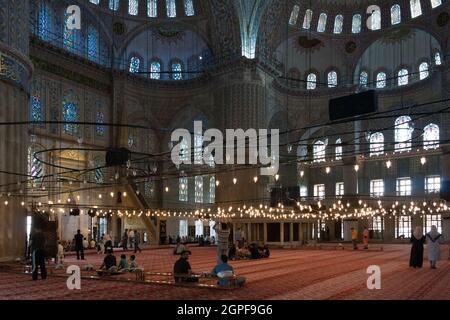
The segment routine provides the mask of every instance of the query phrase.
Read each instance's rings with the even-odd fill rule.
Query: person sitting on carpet
[[[215,267],[212,272],[213,275],[218,277],[219,279],[218,285],[225,288],[230,286],[230,278],[235,276],[233,267],[232,266],[228,264],[228,258],[226,255],[222,255],[221,258],[221,263],[215,266]],[[241,286],[245,283],[246,279],[242,277],[237,277],[236,280],[236,284],[240,286]]]
[[[192,269],[188,261],[189,257],[190,251],[185,250],[181,253],[181,257],[176,261],[174,265],[173,272],[175,280],[176,283],[189,282],[198,282],[198,278],[194,277],[191,276],[192,272]]]
[[[112,250],[108,250],[103,262],[101,266],[100,265],[100,270],[104,270],[110,272],[115,272],[117,271],[117,267],[116,258],[113,254],[113,252]]]
[[[256,245],[257,244],[252,244],[249,246],[250,258],[253,259],[257,259],[261,258],[258,248]]]
[[[177,243],[173,254],[176,255],[182,255],[180,254],[184,251],[187,251],[187,249],[185,245],[181,243],[182,242],[178,240],[180,239],[177,239]]]
[[[129,265],[125,254],[122,254],[119,262],[118,271],[129,271]]]
[[[263,258],[269,258],[270,256],[270,251],[267,245],[265,245],[262,249],[260,253],[260,257]]]
[[[228,252],[228,257],[232,260],[236,259],[236,254],[237,250],[236,249],[236,245],[234,244],[232,244]]]
[[[134,269],[138,269],[138,265],[136,261],[136,257],[135,255],[131,255],[130,258],[130,267],[129,265],[130,271],[136,270]]]

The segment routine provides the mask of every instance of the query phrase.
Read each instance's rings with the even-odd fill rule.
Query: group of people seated
[[[221,256],[221,263],[215,266],[213,270],[209,273],[204,273],[200,275],[196,275],[192,273],[192,269],[188,261],[191,252],[187,250],[183,250],[180,257],[174,264],[173,272],[175,283],[192,283],[199,282],[200,277],[216,277],[219,279],[217,284],[221,287],[226,288],[230,287],[232,280],[234,285],[241,286],[245,283],[246,279],[243,277],[236,277],[232,266],[228,264],[228,258],[225,254]]]
[[[104,272],[100,273],[108,273],[129,272],[133,272],[137,270],[138,266],[135,255],[130,255],[130,261],[128,262],[126,255],[122,254],[118,265],[116,259],[113,253],[113,251],[109,249],[107,253],[99,270]]]
[[[228,253],[228,257],[232,260],[251,259],[255,259],[270,258],[270,253],[269,246],[265,245],[261,247],[254,243],[251,244],[246,247],[239,241],[231,246]]]
[[[193,244],[198,243],[200,246],[205,245],[213,245],[217,242],[214,236],[198,236],[194,237],[190,236],[182,236],[184,237],[176,236],[178,237],[169,236],[168,238],[169,244],[178,243],[188,244],[187,243]]]

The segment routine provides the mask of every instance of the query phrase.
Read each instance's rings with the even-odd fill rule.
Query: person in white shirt
[[[88,249],[89,247],[89,243],[86,238],[84,238],[83,243],[83,245],[84,249]]]
[[[135,235],[133,230],[130,230],[128,235],[129,243],[129,247],[132,248],[133,248],[133,244]]]
[[[59,269],[64,267],[64,248],[61,243],[60,241],[58,242],[56,260],[56,264],[55,268]]]
[[[217,262],[219,265],[222,261],[222,256],[228,254],[228,250],[229,240],[230,230],[227,224],[228,223],[223,223],[217,222],[213,227],[215,231],[218,238],[217,247]]]

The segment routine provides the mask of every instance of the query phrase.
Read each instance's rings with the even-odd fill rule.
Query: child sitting
[[[118,267],[118,271],[129,271],[129,265],[125,254],[122,254],[119,263]]]
[[[129,267],[130,271],[134,271],[134,270],[138,269],[138,265],[135,259],[136,259],[135,255],[131,255],[130,260],[130,265]]]

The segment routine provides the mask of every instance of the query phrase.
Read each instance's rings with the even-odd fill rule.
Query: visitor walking
[[[363,233],[363,241],[364,249],[366,250],[368,249],[369,239],[369,231],[367,227],[365,225]]]
[[[412,244],[410,258],[410,267],[417,268],[422,268],[423,264],[424,243],[426,239],[424,235],[423,236],[422,228],[418,226],[417,226],[414,231],[410,241]]]
[[[46,261],[45,245],[46,241],[45,237],[39,227],[37,227],[31,237],[32,262],[32,279],[37,281],[38,277],[38,268],[40,268],[41,276],[42,280],[45,280],[47,276],[45,261]]]
[[[137,253],[138,250],[140,254],[142,250],[141,250],[139,246],[140,242],[140,233],[136,230],[134,230],[134,253]]]
[[[219,265],[222,261],[222,255],[227,255],[228,253],[228,249],[230,230],[227,224],[218,222],[213,227],[218,237],[217,252],[217,262]]]
[[[81,233],[80,230],[77,230],[77,234],[74,236],[75,248],[77,256],[77,260],[80,260],[80,252],[81,254],[81,260],[85,260],[84,257],[84,245],[83,243],[84,237]]]
[[[351,230],[351,237],[354,251],[358,249],[357,244],[358,237],[358,233],[356,229],[352,227]]]
[[[127,251],[128,249],[127,245],[128,243],[128,230],[126,229],[122,237],[121,243],[123,251]]]
[[[427,241],[428,255],[431,269],[436,269],[436,264],[439,259],[440,255],[440,246],[439,242],[441,235],[438,231],[436,226],[432,226],[430,231],[427,235]]]

